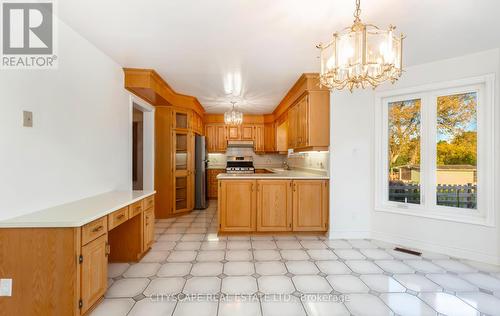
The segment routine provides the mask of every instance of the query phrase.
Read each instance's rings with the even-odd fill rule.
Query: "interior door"
[[[107,289],[107,266],[108,266],[106,250],[107,239],[107,235],[104,235],[91,242],[81,248],[81,254],[82,258],[81,267],[81,296],[82,304],[81,313],[83,314],[96,302],[103,296]]]
[[[328,182],[324,180],[293,180],[292,184],[293,190],[293,231],[327,231],[328,215]]]
[[[292,228],[292,180],[257,180],[257,231],[290,231]]]
[[[220,230],[228,232],[233,231],[255,231],[256,227],[256,180],[226,180],[218,182],[220,186],[219,203],[219,210]]]

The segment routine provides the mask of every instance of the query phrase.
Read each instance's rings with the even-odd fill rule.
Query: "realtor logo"
[[[54,8],[52,1],[34,2],[20,2],[9,0],[2,1],[2,68],[32,69],[37,68],[41,69],[54,68],[58,57],[54,53]]]

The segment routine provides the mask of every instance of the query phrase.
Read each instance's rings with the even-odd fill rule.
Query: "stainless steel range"
[[[250,156],[228,156],[227,159],[226,169],[226,173],[231,174],[251,174],[255,173],[255,170],[253,164],[253,158]]]

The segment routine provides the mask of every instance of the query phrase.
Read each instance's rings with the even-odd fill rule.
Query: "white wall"
[[[500,218],[499,209],[500,184],[496,182],[496,227],[491,227],[468,224],[374,211],[373,196],[373,156],[374,128],[373,115],[375,96],[373,90],[357,91],[352,96],[349,92],[332,94],[332,151],[331,160],[332,178],[331,206],[332,225],[331,230],[333,237],[338,233],[362,237],[366,234],[355,234],[368,229],[372,238],[393,242],[430,251],[437,251],[460,257],[494,263],[500,263]],[[498,49],[407,68],[402,78],[397,84],[380,86],[379,91],[412,87],[430,83],[447,81],[492,73],[496,74],[495,108],[496,112],[495,132],[496,140],[496,179],[500,179],[500,162],[499,155],[500,139],[499,130],[500,124],[499,91],[500,55]]]
[[[63,23],[59,23],[58,51],[59,65],[58,70],[0,70],[0,201],[0,220],[115,189],[131,189],[130,146],[129,142],[131,111],[129,98],[123,87],[123,74],[120,66]],[[22,128],[22,110],[33,111],[33,128]]]
[[[372,175],[371,152],[372,148],[371,136],[373,132],[373,119],[372,92],[359,90],[352,93],[334,91],[331,96],[330,127],[330,211],[330,238],[369,238],[370,222],[370,211],[373,205],[372,200]]]

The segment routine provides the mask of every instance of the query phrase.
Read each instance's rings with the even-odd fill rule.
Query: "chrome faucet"
[[[283,163],[283,169],[286,170],[291,170],[290,166],[289,165],[287,160],[284,160]]]

